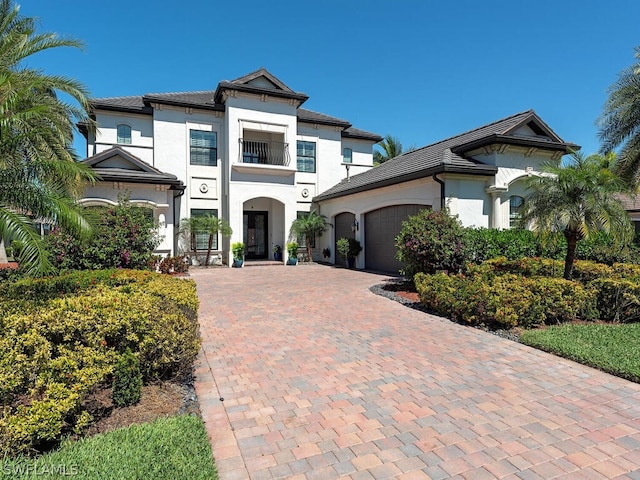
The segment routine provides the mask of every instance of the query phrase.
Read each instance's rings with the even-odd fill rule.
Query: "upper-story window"
[[[351,148],[344,148],[343,151],[343,163],[352,163],[352,161],[353,153]]]
[[[509,198],[509,209],[510,228],[518,227],[522,215],[522,211],[524,206],[524,198],[520,196],[514,195]]]
[[[216,132],[196,130],[190,130],[190,165],[213,166],[217,166],[217,137]]]
[[[129,125],[123,124],[119,124],[117,127],[117,144],[132,144],[131,128]]]
[[[316,173],[316,143],[307,141],[297,141],[297,170],[303,172]]]

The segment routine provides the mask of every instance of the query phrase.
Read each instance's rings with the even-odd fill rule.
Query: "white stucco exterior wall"
[[[153,154],[154,138],[152,117],[148,115],[105,113],[96,113],[96,120],[98,124],[98,128],[92,148],[88,148],[89,155],[100,153],[111,148],[116,145],[126,150],[153,166]],[[131,127],[131,144],[117,144],[117,125],[124,124]]]

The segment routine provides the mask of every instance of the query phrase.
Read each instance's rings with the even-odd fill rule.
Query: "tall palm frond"
[[[378,164],[383,163],[403,153],[403,146],[399,139],[390,135],[386,135],[376,146],[380,147],[382,151],[378,150],[374,150],[373,159],[374,159],[374,163]]]
[[[20,16],[18,8],[9,0],[0,0],[0,238],[4,240],[19,239],[25,244],[23,265],[30,273],[46,271],[49,266],[41,241],[32,227],[34,219],[56,222],[78,234],[88,232],[88,224],[75,200],[81,193],[86,183],[96,179],[88,168],[78,163],[71,147],[76,121],[82,121],[94,130],[95,124],[89,120],[90,101],[86,88],[75,80],[61,76],[51,75],[24,66],[25,61],[33,54],[59,47],[82,47],[80,42],[53,34],[36,32],[34,19]],[[60,93],[68,95],[76,105],[60,100]]]
[[[598,121],[600,127],[599,136],[602,143],[601,152],[606,153],[621,147],[616,166],[616,170],[623,178],[637,183],[640,178],[640,47],[636,47],[636,64],[622,71],[616,81],[609,90],[609,95],[605,103],[602,114]]]

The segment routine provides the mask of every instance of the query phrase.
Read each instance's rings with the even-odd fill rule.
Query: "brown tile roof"
[[[497,167],[480,162],[470,158],[465,158],[464,153],[481,145],[485,141],[494,142],[498,139],[515,143],[538,142],[542,148],[549,148],[567,151],[570,144],[566,144],[546,126],[532,109],[496,121],[418,149],[403,154],[365,172],[351,177],[349,181],[344,180],[314,198],[314,201],[320,201],[395,184],[444,172],[486,175],[494,175],[497,171]],[[510,134],[515,128],[533,120],[540,127],[546,127],[554,138],[553,142],[535,137],[524,137]]]

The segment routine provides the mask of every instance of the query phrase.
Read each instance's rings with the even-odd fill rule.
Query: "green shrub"
[[[395,240],[397,251],[397,257],[404,265],[402,272],[406,275],[412,277],[418,272],[433,273],[439,271],[458,272],[462,269],[465,259],[464,234],[460,221],[455,217],[450,216],[446,211],[433,211],[425,209],[403,222],[401,231]]]
[[[436,313],[450,317],[454,320],[473,325],[489,325],[507,329],[516,326],[529,327],[535,325],[564,322],[578,318],[593,317],[595,300],[593,292],[579,284],[559,278],[527,277],[510,273],[495,275],[489,283],[486,276],[474,272],[470,275],[449,275],[438,273],[430,275],[419,273],[414,278],[417,291],[423,304]]]
[[[121,196],[118,205],[109,208],[91,207],[90,216],[93,220],[93,232],[90,240],[79,240],[61,228],[57,228],[46,238],[54,265],[62,271],[121,268],[138,269],[151,269],[155,264],[153,251],[160,243],[161,239],[158,235],[156,226],[152,218],[147,214],[148,210],[131,204],[126,196]]]
[[[168,256],[160,261],[158,268],[160,272],[165,274],[176,273],[184,273],[188,272],[189,266],[187,262],[185,262],[185,256],[176,256],[174,257]]]
[[[131,351],[126,351],[120,358],[116,364],[113,372],[112,399],[115,406],[122,407],[133,405],[138,403],[141,397],[142,385],[142,375],[140,371],[139,362],[136,356],[131,353]]]
[[[200,345],[197,321],[198,301],[194,282],[148,272],[122,270],[101,272],[80,272],[60,277],[20,281],[0,287],[0,399],[5,407],[0,412],[0,456],[27,453],[44,447],[67,432],[81,430],[91,419],[81,406],[83,401],[92,390],[111,380],[118,359],[129,350],[138,358],[143,379],[169,378],[190,373]]]
[[[566,253],[566,240],[561,233],[556,233],[540,235],[526,229],[506,229],[502,230],[481,228],[464,228],[464,235],[465,251],[466,260],[473,263],[481,263],[486,260],[497,257],[505,257],[509,260],[514,260],[525,257],[541,257],[558,260],[563,260]],[[640,258],[640,252],[637,244],[625,245],[615,240],[608,234],[604,232],[597,232],[577,243],[576,258],[582,260],[588,260],[609,265],[618,262],[637,262]]]
[[[528,230],[522,229],[506,229],[502,230],[481,228],[464,228],[465,257],[468,262],[481,263],[486,260],[497,257],[504,257],[510,260],[514,260],[525,257],[542,257],[561,259],[563,254],[562,243],[564,237],[556,236],[550,236],[540,237]]]
[[[576,252],[576,258],[582,260],[587,260],[612,266],[615,263],[637,263],[640,259],[640,250],[637,244],[625,244],[615,239],[609,234],[605,232],[594,232],[588,237],[578,242]]]
[[[636,279],[604,278],[599,278],[591,281],[590,285],[596,293],[596,306],[600,315],[601,320],[613,322],[632,322],[640,320],[640,282]]]

